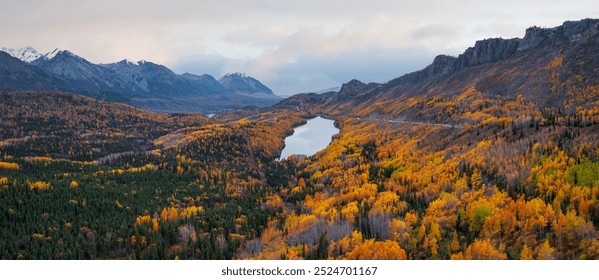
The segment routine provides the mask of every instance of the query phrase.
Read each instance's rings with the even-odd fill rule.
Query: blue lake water
[[[320,117],[316,117],[307,121],[307,123],[294,129],[294,133],[285,139],[285,147],[281,154],[281,158],[285,159],[289,156],[295,154],[301,154],[311,156],[325,148],[331,143],[332,137],[339,132],[339,129],[334,126],[334,121]]]

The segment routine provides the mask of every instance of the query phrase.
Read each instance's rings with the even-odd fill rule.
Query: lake
[[[307,123],[294,129],[294,133],[285,139],[285,147],[281,153],[281,159],[285,159],[289,156],[295,154],[302,154],[307,156],[311,156],[329,145],[333,136],[339,132],[339,129],[334,126],[334,121],[320,117],[316,117],[307,121]]]

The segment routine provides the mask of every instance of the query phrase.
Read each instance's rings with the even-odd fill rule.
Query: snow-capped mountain
[[[219,82],[210,75],[176,74],[165,66],[142,60],[137,62],[126,60],[108,64],[95,64],[67,50],[56,49],[43,55],[31,48],[16,50],[3,48],[11,52],[4,57],[14,56],[9,64],[3,65],[0,75],[0,81],[11,81],[0,84],[0,90],[28,89],[43,90],[59,90],[81,94],[100,99],[122,102],[157,111],[174,112],[197,112],[212,113],[224,110],[246,106],[265,106],[275,103],[279,98],[271,90],[258,81],[248,76],[236,73],[227,75]]]
[[[274,96],[273,92],[259,81],[243,73],[229,73],[222,77],[219,81],[226,89],[234,92],[238,94],[249,95],[253,95]]]
[[[63,50],[56,48],[54,50],[43,55],[40,58],[47,60],[49,60],[53,58],[58,54],[62,52],[63,52]]]
[[[5,52],[0,51],[0,89],[27,90],[68,90],[69,88],[66,82],[59,78],[37,67],[31,65],[20,60]]]
[[[31,62],[31,64],[46,70],[49,72],[65,78],[75,80],[94,79],[95,76],[102,76],[107,74],[104,69],[74,54],[69,51],[57,49]]]
[[[38,67],[63,79],[71,84],[74,88],[87,93],[114,92],[125,94],[129,92],[137,92],[134,90],[130,89],[118,79],[115,73],[101,66],[94,64],[79,56],[69,51],[57,49],[33,61],[30,64]]]
[[[39,58],[43,56],[44,55],[38,52],[33,48],[31,47],[26,47],[18,49],[17,49],[2,47],[1,50],[7,53],[13,57],[20,59],[22,61],[26,62],[30,62]]]

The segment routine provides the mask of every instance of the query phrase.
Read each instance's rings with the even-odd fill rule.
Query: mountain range
[[[458,56],[439,55],[424,69],[403,75],[386,83],[366,83],[356,80],[345,83],[338,92],[299,94],[278,102],[274,107],[310,111],[329,115],[380,116],[391,119],[406,119],[433,122],[472,122],[460,114],[461,107],[468,104],[454,104],[466,95],[475,93],[484,107],[517,99],[525,100],[536,109],[565,113],[572,113],[583,108],[589,108],[596,105],[589,101],[593,97],[574,92],[595,88],[599,80],[599,19],[586,19],[578,21],[566,21],[560,26],[552,28],[531,27],[527,29],[524,38],[514,38],[510,39],[496,38],[481,40]],[[469,96],[464,102],[474,102]]]
[[[128,105],[46,90],[0,91],[0,185],[0,258],[5,259],[226,259],[452,259],[599,259],[599,78],[599,19],[586,19],[551,28],[530,27],[523,38],[481,40],[457,56],[438,55],[428,67],[383,83],[346,82],[336,91],[297,94],[268,107],[228,110],[210,118],[197,114],[159,114]],[[38,88],[86,86],[92,94],[126,98],[126,102],[161,107],[147,96],[149,92],[160,92],[155,99],[184,102],[195,85],[201,84],[226,91],[212,94],[249,98],[270,94],[249,78],[236,72],[217,81],[210,76],[176,75],[154,63],[125,61],[93,67],[69,54],[45,55],[45,59],[66,65],[83,64],[79,71],[66,71],[63,67],[37,66],[48,63],[31,51],[14,51],[31,61],[31,65],[0,51],[0,75],[3,86]],[[339,130],[328,146],[310,157],[294,156],[279,160],[287,136],[298,126],[317,115],[333,119]],[[128,88],[132,90],[104,92],[105,88]]]
[[[19,49],[2,48],[0,55],[0,90],[56,90],[80,94],[102,100],[122,102],[155,111],[166,112],[193,112],[210,113],[247,106],[267,106],[281,99],[258,80],[240,73],[227,74],[218,81],[210,75],[176,74],[165,66],[142,60],[137,62],[126,60],[108,64],[95,64],[67,50],[56,49],[46,54],[42,54],[30,47]]]

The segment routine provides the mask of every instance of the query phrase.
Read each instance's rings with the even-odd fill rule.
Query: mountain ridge
[[[165,66],[142,60],[135,62],[126,59],[114,63],[104,64],[95,64],[67,50],[56,49],[43,55],[30,47],[17,50],[5,48],[8,55],[20,60],[23,64],[15,63],[5,64],[0,79],[8,81],[0,86],[1,90],[56,90],[75,93],[103,100],[122,102],[155,111],[188,113],[193,112],[210,113],[249,106],[269,106],[280,99],[267,87],[256,79],[245,75],[235,79],[235,84],[228,84],[228,89],[211,75],[177,74]],[[25,68],[30,76],[17,75],[17,73]],[[11,70],[10,65],[16,68]]]
[[[550,29],[532,30],[528,39],[488,39],[475,44],[458,57],[440,56],[418,74],[380,84],[351,80],[338,90],[322,94],[302,93],[286,98],[270,108],[248,108],[220,113],[210,118],[193,114],[158,114],[120,104],[113,104],[71,94],[40,92],[0,92],[0,137],[1,201],[6,225],[0,229],[2,259],[341,259],[411,259],[415,260],[524,259],[599,259],[599,51],[599,20]],[[297,156],[278,160],[287,136],[307,119],[319,115],[333,119],[340,132],[333,136],[328,147],[309,157]],[[0,52],[0,62],[21,67],[24,74],[35,75],[38,69]],[[207,76],[185,75],[188,80],[211,79]],[[174,100],[184,105],[189,99]]]
[[[235,72],[237,73],[228,73],[218,80],[223,86],[225,88],[238,94],[251,95],[274,96],[272,90],[267,87],[259,81],[243,73]]]
[[[294,103],[306,105],[317,100],[321,104],[311,104],[323,114],[365,116],[372,114],[385,114],[392,118],[421,120],[431,117],[426,115],[427,107],[415,107],[414,100],[449,99],[457,97],[469,88],[475,89],[488,98],[498,96],[505,98],[515,98],[518,94],[528,98],[539,106],[559,107],[565,96],[573,87],[592,85],[597,79],[598,59],[592,54],[598,49],[599,33],[599,19],[586,19],[579,21],[567,21],[563,25],[552,28],[528,27],[525,37],[508,39],[496,38],[481,40],[456,57],[445,55],[437,55],[431,64],[420,70],[405,74],[382,84],[372,84],[367,88],[363,82],[351,81],[344,83],[339,93],[331,95],[324,99],[305,95],[293,96]],[[450,116],[436,116],[440,120]]]
[[[570,42],[574,42],[583,38],[587,38],[599,32],[597,25],[599,20],[595,19],[584,19],[580,21],[566,21],[560,26],[552,28],[547,28],[533,27],[527,28],[524,38],[514,38],[510,39],[496,38],[491,38],[477,41],[473,47],[469,47],[461,54],[456,57],[445,55],[438,55],[428,66],[421,70],[406,74],[388,82],[411,84],[422,81],[438,75],[445,75],[455,73],[465,68],[491,62],[495,62],[510,57],[518,52],[522,52],[540,46],[545,42],[551,42],[562,37],[567,37]]]
[[[1,51],[5,52],[16,58],[20,59],[22,61],[26,62],[30,62],[39,58],[43,56],[43,55],[33,48],[31,47],[26,47],[18,49],[17,49],[2,47],[0,50]]]
[[[5,52],[0,51],[0,84],[4,86],[19,90],[29,89],[38,90],[48,89],[55,90],[65,90],[67,87],[66,83],[53,75],[51,75],[36,67],[30,65],[16,58]],[[25,85],[19,82],[21,80],[30,80],[31,82]]]

